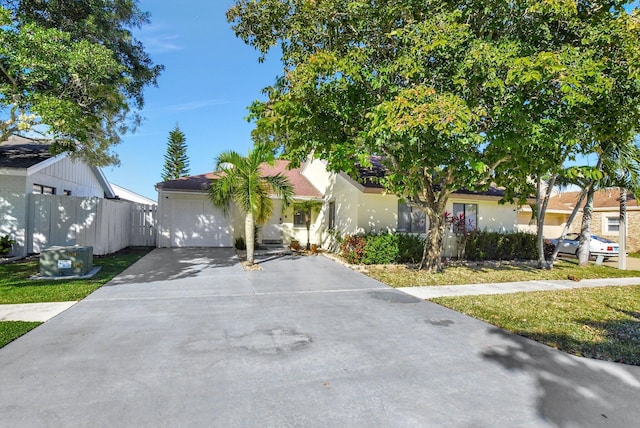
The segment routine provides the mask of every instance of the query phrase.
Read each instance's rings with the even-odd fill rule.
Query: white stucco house
[[[29,195],[34,194],[80,196],[86,197],[115,198],[116,196],[101,170],[82,161],[72,159],[65,154],[53,155],[49,152],[49,146],[46,140],[30,139],[18,136],[11,136],[8,140],[0,145],[0,236],[8,234],[15,242],[12,255],[26,255],[29,250],[28,224],[29,214]]]
[[[268,175],[280,172],[285,173],[294,186],[296,200],[317,200],[321,208],[312,214],[311,237],[310,242],[329,249],[333,244],[334,231],[342,235],[373,231],[395,231],[411,233],[426,233],[427,224],[423,214],[407,205],[393,195],[388,194],[373,180],[354,180],[346,174],[328,172],[325,161],[314,159],[303,164],[298,168],[288,169],[288,161],[277,161],[273,167],[264,164],[263,173]],[[225,218],[220,210],[213,208],[207,197],[207,191],[216,173],[209,173],[156,184],[158,192],[158,247],[198,246],[223,247],[232,246],[236,238],[244,235],[243,216],[236,212]],[[498,203],[503,195],[501,189],[491,188],[485,193],[461,191],[453,194],[446,209],[453,214],[464,213],[466,218],[478,228],[493,231],[511,231],[517,229],[518,206]],[[261,235],[262,241],[289,243],[293,238],[306,243],[306,228],[303,213],[295,212],[292,206],[283,210],[281,201],[275,199],[273,216],[262,229]]]

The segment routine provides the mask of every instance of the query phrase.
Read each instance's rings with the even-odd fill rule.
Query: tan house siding
[[[640,251],[640,211],[627,211],[627,250],[631,252],[631,251],[636,252]]]
[[[627,211],[627,230],[626,239],[628,252],[640,251],[640,210],[633,209]],[[606,230],[606,217],[616,217],[620,214],[618,210],[612,211],[594,211],[592,216],[591,231],[592,233],[615,241],[619,241],[619,237],[618,233],[611,233]],[[575,218],[570,227],[569,232],[579,233],[581,228],[582,220],[582,213],[578,213]]]

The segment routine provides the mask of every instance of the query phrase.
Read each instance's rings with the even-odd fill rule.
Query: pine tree
[[[167,147],[167,151],[164,157],[165,161],[162,177],[162,181],[166,181],[175,179],[189,175],[189,161],[186,152],[187,147],[185,134],[179,129],[179,125],[177,123],[175,127],[169,134]]]

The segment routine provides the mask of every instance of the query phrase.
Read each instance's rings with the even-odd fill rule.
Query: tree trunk
[[[254,264],[255,239],[255,224],[253,216],[250,211],[246,213],[245,220],[246,251],[246,260],[248,264]]]
[[[558,174],[554,174],[548,181],[544,196],[542,198],[542,177],[537,178],[536,206],[537,210],[537,233],[538,255],[538,268],[543,269],[553,269],[553,258],[547,262],[544,252],[544,223],[547,206],[554,186],[558,176]]]
[[[440,210],[429,210],[428,216],[429,220],[429,228],[423,253],[423,257],[419,267],[419,269],[424,269],[430,272],[438,272],[442,270],[442,245],[445,228],[445,224],[444,213],[437,212]]]
[[[536,220],[537,241],[538,255],[538,268],[543,269],[547,267],[547,263],[544,252],[544,237],[543,233],[544,219],[540,220],[540,216],[544,214],[542,211],[542,180],[538,177],[536,185],[536,204],[535,202],[536,212],[535,216]]]
[[[626,270],[626,222],[627,200],[627,188],[620,188],[620,200],[619,223],[619,242],[618,265],[619,270]]]
[[[589,262],[591,234],[590,229],[593,210],[593,203],[595,191],[592,185],[588,190],[585,205],[583,209],[583,214],[581,226],[581,230],[579,244],[577,252],[578,262],[579,266],[588,266]]]
[[[311,214],[310,209],[305,215],[305,222],[307,233],[307,237],[306,250],[310,250],[310,234],[311,218]]]
[[[587,194],[589,189],[593,186],[593,181],[589,185],[582,190],[576,203],[568,219],[558,240],[559,242],[563,240],[568,232],[570,227],[578,212]],[[551,260],[555,261],[559,252],[560,246],[558,245],[554,250],[552,255]]]

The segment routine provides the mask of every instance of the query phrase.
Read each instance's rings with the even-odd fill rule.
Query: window
[[[401,232],[414,233],[426,233],[426,217],[424,211],[416,207],[409,205],[404,202],[398,202],[398,223],[397,230]]]
[[[609,233],[619,233],[620,229],[620,221],[619,216],[613,216],[609,217],[606,217],[606,232]]]
[[[63,195],[67,196],[71,196],[72,194],[71,190],[65,190],[67,189],[63,190]]]
[[[455,232],[459,230],[463,227],[465,227],[467,231],[473,230],[477,228],[477,214],[478,208],[477,204],[473,204],[453,203],[453,212],[452,214],[454,219],[460,219],[464,221],[464,226],[458,222],[452,222],[452,230]]]
[[[32,193],[35,194],[55,195],[57,190],[53,187],[37,184],[33,184],[32,189]]]
[[[298,210],[294,211],[294,227],[306,227],[305,214],[305,210]]]
[[[328,213],[328,229],[330,230],[334,230],[335,228],[336,208],[334,200],[333,202],[329,202]]]

